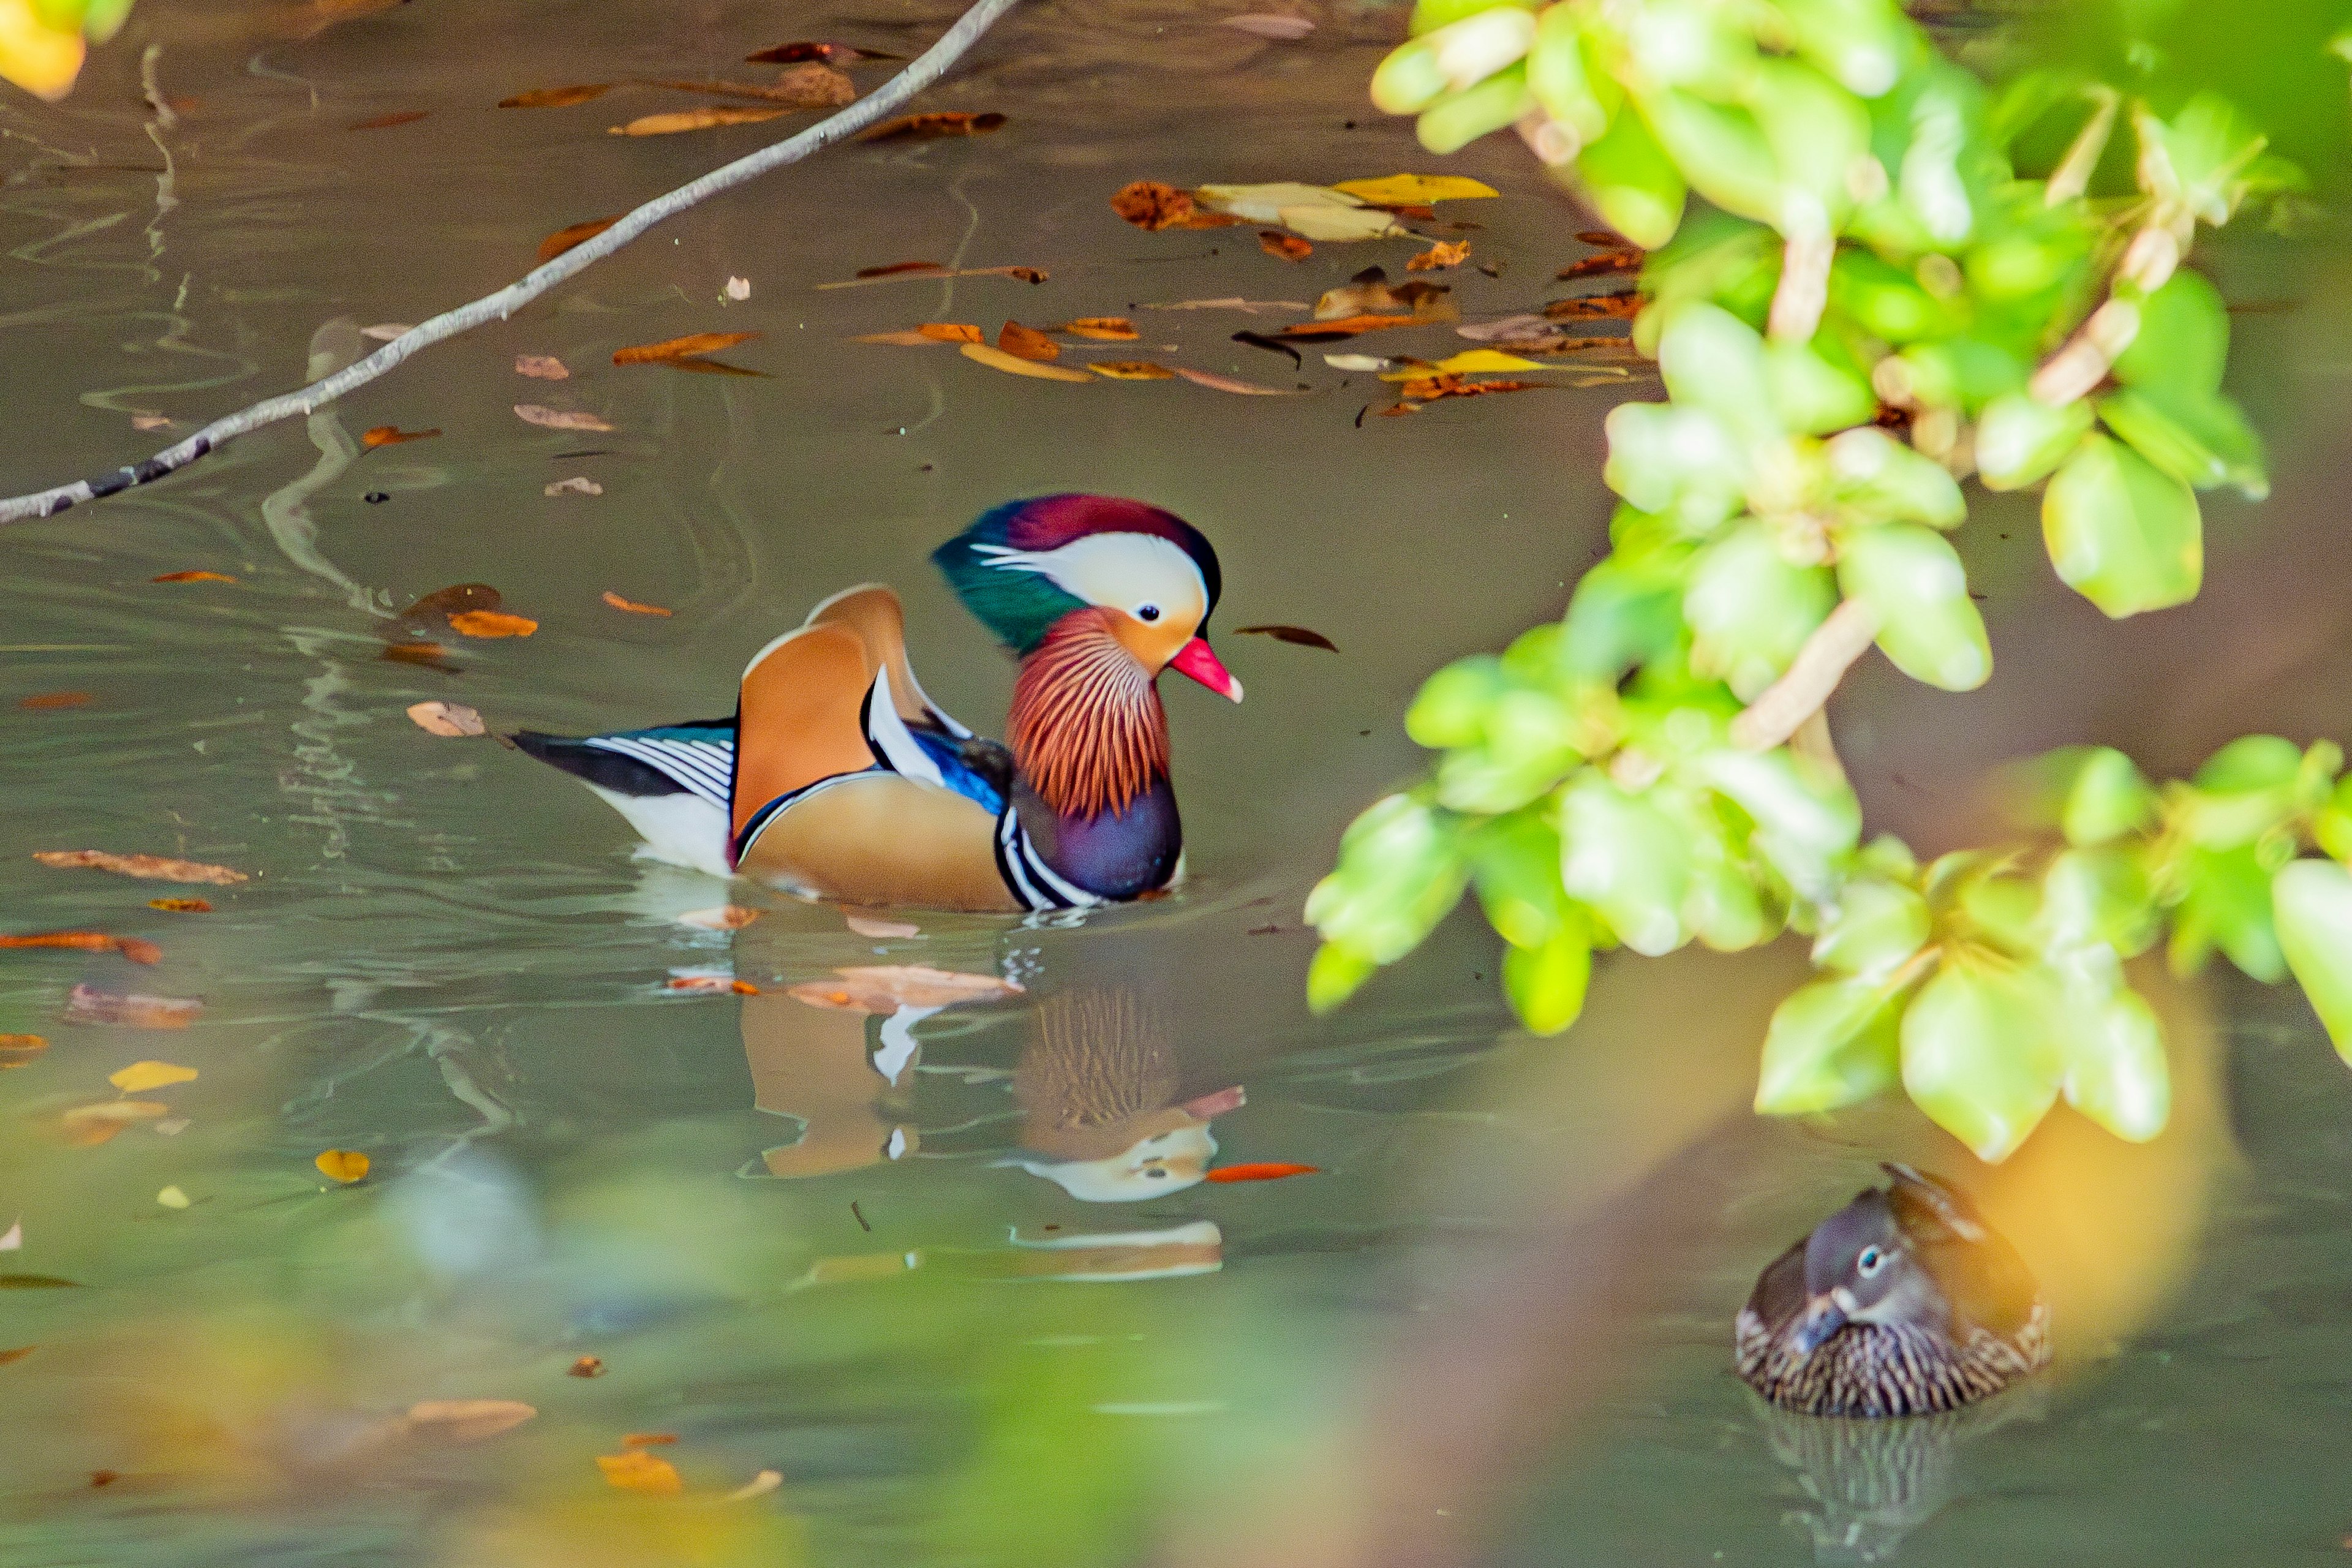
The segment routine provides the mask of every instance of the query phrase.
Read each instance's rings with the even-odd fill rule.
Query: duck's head
[[[991,510],[932,556],[964,604],[1013,651],[1026,658],[1070,616],[1094,611],[1119,644],[1152,677],[1171,668],[1237,703],[1244,689],[1210,647],[1205,629],[1223,586],[1217,556],[1204,535],[1172,513],[1132,500],[1086,494],[1062,494],[1012,502]]]
[[[1808,1355],[1849,1324],[1915,1323],[1923,1326],[1940,1324],[1948,1313],[1941,1291],[1923,1264],[1886,1192],[1875,1189],[1862,1192],[1849,1205],[1822,1222],[1807,1239],[1804,1259],[1807,1302],[1794,1335],[1794,1347]]]

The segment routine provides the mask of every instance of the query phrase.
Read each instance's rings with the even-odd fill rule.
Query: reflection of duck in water
[[[2048,1308],[2022,1258],[1960,1193],[1905,1165],[1887,1164],[1890,1188],[1866,1190],[1766,1268],[1736,1322],[1736,1348],[1739,1374],[1777,1405],[1816,1415],[1895,1416],[1949,1410],[1986,1398],[2046,1365],[2050,1355]]]
[[[1217,1149],[1211,1121],[1244,1104],[1244,1090],[1237,1085],[1179,1102],[1182,1078],[1172,1043],[1172,1021],[1159,1004],[1128,986],[1083,985],[1045,995],[1030,1012],[1030,1036],[1013,1077],[1013,1094],[1023,1111],[1021,1140],[1024,1153],[1007,1162],[1055,1183],[1076,1199],[1096,1203],[1137,1201],[1181,1190],[1203,1180]]]
[[[759,1110],[796,1119],[803,1127],[797,1141],[767,1150],[761,1158],[771,1175],[790,1178],[833,1174],[903,1158],[919,1148],[919,1137],[910,1120],[914,1069],[920,1052],[911,1026],[936,1008],[904,1008],[888,1014],[812,1006],[783,993],[764,992],[741,999],[740,1028]]]

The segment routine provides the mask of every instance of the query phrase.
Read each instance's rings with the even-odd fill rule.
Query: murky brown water
[[[1608,965],[1587,1023],[1559,1043],[1517,1035],[1493,995],[1493,941],[1467,918],[1332,1021],[1305,1016],[1299,904],[1352,811],[1416,764],[1396,717],[1426,670],[1553,614],[1603,537],[1599,387],[1463,401],[1394,419],[1375,380],[1231,342],[1271,316],[1150,308],[1192,300],[1305,300],[1405,245],[1325,246],[1298,266],[1263,254],[1249,229],[1143,234],[1106,205],[1129,179],[1330,181],[1436,166],[1360,96],[1397,18],[1386,6],[1317,8],[1309,39],[1270,44],[1176,5],[1056,5],[1013,16],[925,107],[1008,113],[993,137],[836,150],[674,222],[507,325],[439,348],[311,421],[253,436],[180,478],[0,538],[0,890],[8,931],[93,927],[160,942],[163,961],[11,952],[0,966],[0,1032],[40,1032],[52,1048],[0,1080],[0,1218],[25,1217],[9,1268],[76,1285],[1,1292],[0,1424],[0,1561],[16,1564],[1787,1563],[2183,1563],[2332,1560],[2344,1530],[2348,1081],[2297,1002],[2240,985],[2170,997],[2183,1088],[2175,1131],[2142,1152],[2058,1122],[1990,1191],[2058,1300],[2064,1371],[2043,1394],[1960,1426],[1849,1435],[1763,1421],[1727,1369],[1727,1321],[1758,1267],[1892,1154],[1963,1168],[1895,1106],[1814,1130],[1748,1117],[1756,1039],[1797,953]],[[496,110],[500,96],[576,81],[751,76],[744,52],[798,37],[914,51],[946,9],[413,3],[296,36],[327,12],[150,0],[62,110],[0,100],[0,489],[25,489],[117,464],[205,420],[523,271],[545,233],[624,209],[798,122],[625,140],[604,128],[691,99],[635,86],[567,110]],[[745,656],[837,586],[878,577],[906,595],[923,681],[950,711],[992,729],[1010,672],[923,559],[986,505],[1055,489],[1141,495],[1201,525],[1223,557],[1220,645],[1249,702],[1169,693],[1193,879],[1178,899],[1057,928],[917,915],[917,937],[859,937],[833,909],[782,905],[733,937],[679,925],[727,889],[632,859],[617,817],[511,751],[426,736],[402,710],[442,697],[512,725],[578,731],[723,711]],[[2290,426],[2338,384],[2307,316],[2242,319],[2242,380],[2279,437],[2279,498],[2260,514],[2215,507],[2212,583],[2197,610],[2113,631],[2049,582],[2029,513],[1992,507],[1969,537],[2003,672],[1981,696],[1949,699],[1873,672],[1842,700],[1840,737],[1876,818],[1928,848],[1966,837],[1970,782],[2001,755],[2082,737],[2179,768],[2241,729],[2352,734],[2334,455]],[[1308,393],[1249,398],[1175,382],[1063,386],[850,337],[916,321],[1133,316],[1149,356]],[[1472,317],[1538,303],[1582,222],[1507,144],[1456,159],[1505,198],[1444,209],[1502,275],[1449,274]],[[882,1021],[776,994],[856,963],[918,963],[1019,978],[1020,1001]],[[390,609],[457,581],[495,583],[538,635],[463,646],[450,672],[379,658]],[[72,1147],[59,1119],[142,1057],[198,1068],[160,1119]],[[34,865],[34,849],[176,854],[254,872],[242,888],[190,889]],[[80,983],[205,1001],[184,1034],[62,1023]],[[706,330],[764,334],[727,355],[758,379],[610,365],[615,347]],[[597,1473],[626,1433],[671,1433],[685,1497],[624,1494]],[[537,1418],[480,1442],[400,1415],[420,1399],[521,1400]],[[917,258],[1052,274],[817,288]],[[2221,269],[2239,296],[2309,286],[2258,244]],[[1281,1182],[1192,1184],[1208,1159],[1319,1166]],[[331,1147],[371,1155],[367,1183],[328,1191],[310,1160]],[[610,435],[532,429],[517,402],[596,413]],[[1313,626],[1340,655],[1231,634],[1260,621]],[[728,973],[764,994],[678,994],[668,980]],[[1376,346],[1434,355],[1462,342],[1439,325]],[[357,433],[385,423],[440,437],[360,452]],[[570,381],[517,377],[517,353],[560,355]],[[194,890],[215,913],[153,912],[147,899]],[[774,1491],[715,1500],[772,1468]]]

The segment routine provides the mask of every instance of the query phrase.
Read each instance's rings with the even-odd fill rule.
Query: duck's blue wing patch
[[[908,731],[940,772],[940,782],[950,790],[983,806],[992,815],[1001,814],[1004,808],[1003,795],[994,784],[966,763],[957,740],[911,726]]]

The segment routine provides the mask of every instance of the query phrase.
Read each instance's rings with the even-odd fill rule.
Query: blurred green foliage
[[[2216,289],[2184,264],[2200,229],[2227,224],[2251,202],[2291,220],[2309,184],[2239,105],[2254,102],[2306,156],[2341,150],[2347,86],[2329,8],[2290,5],[2267,16],[2140,0],[2032,9],[1948,53],[1888,0],[1419,0],[1409,41],[1381,63],[1371,93],[1440,153],[1507,127],[1649,257],[1633,340],[1659,361],[1668,401],[1619,405],[1607,419],[1612,552],[1579,582],[1565,619],[1433,676],[1406,716],[1408,732],[1441,755],[1430,778],[1365,812],[1307,907],[1322,935],[1308,989],[1324,1009],[1412,950],[1472,888],[1507,944],[1504,987],[1531,1029],[1562,1030],[1578,1016],[1595,948],[1738,950],[1799,931],[1822,975],[1782,1003],[1765,1040],[1757,1105],[1768,1113],[1828,1111],[1895,1086],[1988,1161],[2009,1155],[2060,1097],[2126,1139],[2154,1137],[2170,1109],[2160,1026],[2121,966],[2161,941],[2176,971],[2194,973],[2215,949],[2258,980],[2296,974],[2338,1045],[2352,1053],[2352,796],[2338,748],[2257,736],[2226,746],[2191,781],[2156,787],[2110,749],[2054,752],[2023,774],[2019,843],[1922,863],[1892,837],[1869,842],[1819,712],[1846,667],[1873,643],[1914,679],[1958,692],[1989,679],[1992,650],[1948,532],[1966,521],[1965,479],[1996,490],[2042,487],[2045,545],[2059,578],[2116,618],[2193,599],[2203,570],[2200,489],[2267,493],[2263,445],[2222,386],[2230,323]]]

